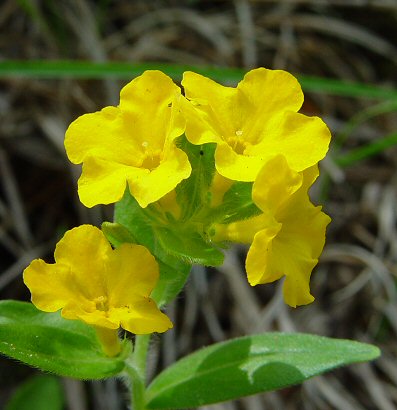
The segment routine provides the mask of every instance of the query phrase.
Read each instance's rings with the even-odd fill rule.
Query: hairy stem
[[[126,368],[127,374],[130,380],[131,388],[131,410],[145,410],[145,396],[146,374],[146,368],[147,356],[150,338],[150,335],[137,335],[135,339],[134,349],[131,358],[126,364]]]

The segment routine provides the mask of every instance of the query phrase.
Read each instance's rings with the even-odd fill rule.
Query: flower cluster
[[[324,245],[326,227],[330,218],[310,202],[308,191],[318,175],[318,163],[326,154],[330,139],[329,130],[321,119],[304,115],[298,112],[304,102],[299,82],[286,71],[259,68],[249,72],[235,88],[225,87],[197,73],[185,72],[182,83],[184,92],[167,76],[159,71],[147,71],[121,89],[119,105],[79,117],[67,129],[65,141],[66,152],[71,162],[83,165],[78,187],[79,200],[86,206],[115,203],[123,203],[123,216],[116,221],[124,230],[107,238],[100,229],[85,225],[67,232],[56,248],[54,265],[36,259],[24,272],[25,282],[32,292],[32,301],[40,309],[51,312],[61,309],[64,318],[81,320],[96,327],[106,346],[105,329],[116,331],[120,327],[137,334],[166,331],[173,325],[150,298],[159,277],[158,260],[163,283],[167,283],[169,270],[161,271],[162,263],[172,257],[214,266],[219,262],[219,248],[231,241],[250,245],[246,261],[248,280],[251,285],[273,282],[284,276],[284,300],[291,306],[303,305],[314,301],[309,285],[310,276]],[[157,231],[148,240],[141,225]],[[141,213],[130,211],[134,200]],[[108,354],[117,354],[117,349],[108,348]]]

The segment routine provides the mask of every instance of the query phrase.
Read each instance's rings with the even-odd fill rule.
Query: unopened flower
[[[119,327],[136,334],[148,334],[154,332],[164,332],[173,326],[169,318],[159,310],[150,295],[156,284],[159,276],[159,269],[156,260],[144,246],[132,244],[124,244],[113,250],[101,230],[91,225],[83,225],[66,232],[58,243],[54,254],[55,264],[48,264],[40,259],[33,260],[24,272],[24,282],[31,291],[33,304],[39,309],[48,312],[54,312],[62,309],[61,314],[65,319],[77,319],[94,326],[98,330],[106,352],[111,355],[119,353],[114,343]]]
[[[121,90],[119,107],[109,106],[98,112],[82,115],[70,125],[66,133],[65,146],[68,157],[75,164],[83,163],[83,169],[78,185],[78,191],[81,202],[88,207],[100,204],[107,204],[119,201],[125,192],[126,185],[141,207],[145,207],[161,198],[176,187],[182,180],[189,177],[191,168],[187,155],[175,146],[174,140],[184,132],[185,122],[178,107],[181,96],[179,87],[175,85],[169,77],[159,71],[147,71],[128,84]]]
[[[303,95],[298,80],[286,71],[260,68],[249,71],[236,88],[225,87],[201,75],[186,71],[182,82],[187,100],[182,100],[182,108],[187,121],[186,128],[186,136],[192,144],[216,143],[215,161],[218,172],[229,179],[240,181],[254,181],[259,171],[268,160],[278,154],[285,156],[290,167],[296,171],[301,171],[315,164],[324,157],[328,149],[330,138],[329,130],[320,118],[307,116],[296,112],[302,107]]]

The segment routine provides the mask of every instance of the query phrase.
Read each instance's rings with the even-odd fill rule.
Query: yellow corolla
[[[216,168],[221,175],[230,179],[240,181],[254,181],[259,171],[268,160],[278,154],[285,156],[291,168],[296,171],[301,171],[317,163],[327,152],[331,134],[321,118],[307,116],[296,112],[301,108],[303,101],[303,94],[297,79],[287,72],[280,70],[269,70],[261,67],[248,72],[236,88],[225,87],[201,75],[191,72],[185,72],[182,83],[187,100],[183,98],[181,106],[187,121],[186,128],[186,136],[192,144],[217,143],[215,155]]]
[[[107,204],[117,202],[123,197],[127,183],[131,193],[136,199],[141,207],[145,207],[161,198],[176,187],[182,180],[188,178],[191,172],[191,168],[187,155],[175,146],[174,140],[184,132],[185,120],[181,115],[179,105],[181,97],[180,88],[167,76],[159,71],[147,71],[128,84],[121,90],[119,107],[109,106],[98,112],[83,115],[74,121],[66,131],[65,146],[67,154],[71,162],[76,164],[83,163],[83,169],[78,185],[78,191],[81,202],[88,207],[100,204]]]
[[[310,202],[307,191],[318,175],[318,170],[317,166],[312,167],[301,173],[292,170],[283,156],[279,155],[267,162],[258,174],[253,186],[253,201],[263,213],[250,219],[236,222],[226,225],[218,225],[214,227],[216,232],[214,240],[229,240],[248,244],[252,243],[248,252],[246,260],[246,270],[250,284],[254,285],[272,282],[286,276],[283,288],[284,298],[287,304],[294,307],[311,303],[314,299],[310,292],[309,282],[312,270],[317,263],[325,242],[325,231],[330,219],[327,215],[322,212],[320,206],[315,206]]]
[[[54,312],[62,309],[61,314],[65,319],[79,319],[95,327],[107,354],[113,355],[118,353],[117,331],[119,327],[136,334],[148,334],[154,332],[164,332],[173,326],[169,318],[159,310],[150,295],[158,280],[159,270],[156,260],[144,246],[132,244],[124,244],[113,250],[101,230],[91,225],[83,225],[66,232],[57,245],[54,255],[56,264],[48,264],[40,259],[33,260],[24,272],[24,282],[31,291],[33,304],[39,309],[48,312]]]

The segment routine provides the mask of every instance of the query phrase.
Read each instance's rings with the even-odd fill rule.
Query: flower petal
[[[250,244],[253,240],[258,231],[272,227],[277,224],[270,213],[262,213],[262,214],[246,219],[230,223],[231,224],[213,224],[211,228],[215,231],[212,240],[218,242],[225,241],[229,241],[246,244]]]
[[[69,301],[74,300],[78,303],[84,304],[89,302],[82,294],[76,293],[74,288],[69,285],[73,280],[72,274],[69,267],[65,265],[46,264],[42,259],[37,259],[32,261],[30,265],[24,270],[23,276],[24,282],[29,289],[32,295],[32,303],[39,309],[48,312],[54,312],[64,307]]]
[[[97,296],[104,293],[104,285],[101,276],[103,269],[103,260],[112,249],[99,229],[89,225],[83,225],[65,233],[64,237],[58,242],[54,255],[56,264],[47,264],[42,259],[34,260],[24,271],[24,281],[32,293],[32,301],[40,310],[53,312],[63,308],[70,303],[82,306],[86,309],[92,308],[92,300]]]
[[[286,275],[283,291],[286,303],[293,307],[306,304],[311,303],[314,299],[310,292],[309,284],[311,273],[317,262],[325,241],[325,230],[326,226],[329,222],[329,217],[320,211],[320,207],[316,207],[312,206],[310,210],[306,210],[305,214],[302,211],[296,219],[283,223],[283,231],[277,239],[277,244],[274,251],[274,258],[280,262],[280,267]]]
[[[285,157],[281,155],[277,155],[277,156],[269,160],[260,170],[253,185],[252,196],[254,203],[263,211],[271,210],[273,213],[283,206],[302,185],[303,178],[302,175],[294,171],[289,167]]]
[[[62,317],[73,320],[78,319],[90,325],[104,328],[113,329],[118,329],[120,326],[120,322],[117,318],[109,317],[109,312],[96,309],[89,310],[85,310],[79,305],[75,304],[71,304],[62,309]]]
[[[238,90],[243,93],[251,105],[258,111],[252,114],[254,118],[260,113],[268,117],[275,113],[287,111],[298,111],[301,107],[304,99],[300,84],[296,78],[287,71],[279,70],[273,70],[262,68],[258,68],[250,71],[245,75],[243,80],[237,86]]]
[[[130,132],[130,138],[139,141],[139,144],[146,143],[157,148],[162,150],[166,139],[173,139],[182,134],[183,135],[185,122],[179,112],[174,106],[178,101],[178,97],[180,97],[180,89],[172,80],[172,79],[160,71],[154,70],[148,70],[141,75],[130,82],[120,91],[120,108],[123,112],[125,116],[125,121],[129,123],[133,128]]]
[[[112,316],[120,318],[121,326],[126,330],[135,334],[147,334],[155,332],[162,333],[173,327],[172,323],[168,317],[158,309],[154,301],[149,298],[140,300],[142,301],[135,303],[128,309],[126,308],[114,309],[110,312]]]
[[[264,162],[262,157],[254,157],[237,154],[228,144],[222,142],[218,144],[215,153],[215,163],[217,171],[224,177],[234,180],[247,182],[254,181]]]
[[[247,256],[246,267],[249,280],[251,284],[266,283],[286,275],[283,289],[285,302],[293,307],[310,303],[315,299],[310,293],[309,283],[312,270],[317,263],[325,242],[325,231],[330,218],[321,211],[321,207],[315,207],[310,201],[307,191],[318,175],[318,166],[312,166],[300,174],[290,169],[286,160],[283,156],[276,156],[263,167],[253,185],[253,200],[258,207],[273,214],[280,227],[279,231],[273,236],[265,229],[256,234]]]
[[[105,285],[103,277],[104,273],[104,262],[113,252],[111,246],[100,229],[91,225],[82,225],[66,232],[64,236],[58,243],[55,250],[54,255],[56,266],[66,266],[70,271],[69,281],[66,285],[71,288],[76,296],[83,295],[91,300],[105,293]]]
[[[159,267],[157,261],[147,248],[140,245],[124,243],[118,248],[114,250],[107,263],[106,278],[105,277],[109,298],[109,305],[116,307],[120,307],[129,305],[135,301],[139,301],[150,296],[159,278]]]
[[[131,131],[133,123],[126,121],[119,107],[108,106],[104,108],[100,111],[93,113],[82,115],[72,122],[68,128],[65,135],[65,147],[69,160],[73,163],[78,164],[86,160],[89,156],[123,164],[139,166],[143,158],[140,145],[132,138]]]
[[[265,116],[263,116],[261,135],[258,139],[260,143],[247,147],[244,154],[250,156],[261,158],[264,164],[270,158],[278,154],[284,155],[290,167],[296,171],[301,171],[315,164],[323,158],[327,152],[331,136],[328,128],[320,118],[316,117],[309,117],[299,113],[291,112],[287,112],[282,115],[277,122],[273,121],[269,122]]]
[[[150,204],[160,199],[171,191],[184,179],[189,178],[191,171],[191,166],[186,153],[174,146],[167,157],[162,160],[158,167],[154,168],[151,172],[141,175],[140,178],[129,179],[128,183],[131,194],[135,197],[141,207],[144,208]]]
[[[310,303],[315,299],[310,293],[309,283],[312,270],[317,263],[325,241],[325,228],[331,219],[321,211],[321,207],[315,207],[308,201],[301,204],[299,209],[294,208],[294,212],[290,213],[288,218],[280,222],[281,228],[277,235],[272,238],[271,247],[267,241],[267,233],[259,232],[256,236],[247,257],[247,273],[249,277],[257,279],[257,283],[266,283],[285,274],[286,278],[283,289],[285,302],[293,307]],[[262,276],[260,276],[260,266],[262,266]],[[251,284],[256,283],[249,278]],[[259,253],[261,246],[263,254]],[[264,259],[266,253],[266,264]]]
[[[278,270],[272,270],[272,247],[273,241],[281,229],[281,225],[275,222],[270,226],[257,232],[255,236],[246,258],[246,270],[249,283],[253,286],[259,284],[270,283],[281,278],[284,274]]]
[[[280,230],[280,232],[263,230],[257,234],[251,247],[247,255],[246,264],[248,279],[251,285],[269,283],[279,279],[285,274],[286,278],[283,289],[285,302],[291,306],[304,305],[312,302],[314,299],[310,292],[309,284],[311,272],[314,267],[317,263],[317,260],[310,257],[311,250],[310,243],[304,243],[302,239],[298,236],[291,238]]]
[[[239,105],[237,100],[238,96],[238,92],[235,88],[227,87],[221,85],[212,80],[194,72],[184,72],[182,83],[185,91],[185,95],[191,102],[182,104],[182,109],[187,120],[186,129],[186,137],[194,144],[201,144],[209,142],[220,142],[223,138],[223,136],[234,135],[236,129],[240,129],[241,119],[241,114]]]
[[[295,111],[299,110],[303,102],[303,95],[298,81],[290,73],[280,70],[270,70],[263,68],[258,68],[247,73],[236,88],[225,87],[208,78],[192,72],[185,72],[182,81],[186,97],[193,102],[190,109],[185,106],[188,116],[188,122],[187,135],[191,142],[197,144],[208,142],[216,142],[215,137],[210,141],[206,138],[205,125],[221,137],[234,136],[237,130],[252,130],[253,132],[244,133],[247,135],[255,132],[254,128],[261,125],[257,118],[270,117],[274,114],[291,110]],[[192,116],[193,106],[196,113],[196,119]],[[196,127],[192,127],[192,120]]]
[[[127,180],[132,185],[141,178],[150,173],[150,171],[145,169],[128,166],[94,157],[87,157],[84,162],[82,174],[78,182],[78,192],[80,200],[85,206],[90,208],[98,204],[110,204],[118,201],[123,197],[127,184]]]
[[[212,110],[211,109],[206,101],[197,102],[196,100],[189,101],[183,97],[180,102],[180,108],[186,120],[186,136],[191,143],[198,145],[214,142],[217,143],[222,141],[221,134],[222,136],[222,124],[219,123],[211,117]]]

